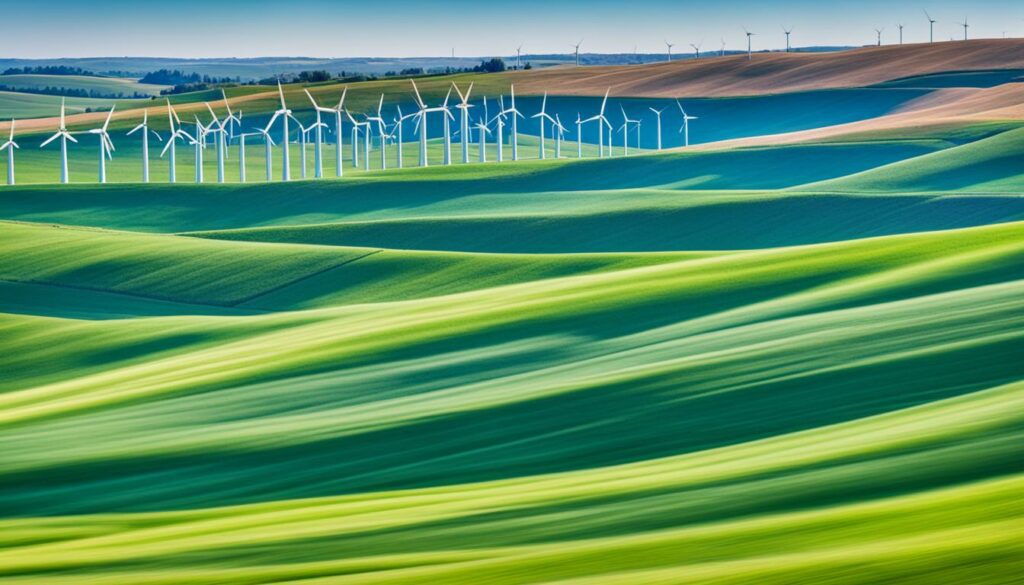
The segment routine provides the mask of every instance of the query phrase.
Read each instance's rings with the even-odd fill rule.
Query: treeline
[[[41,87],[29,87],[11,86],[0,84],[0,91],[4,91],[44,95],[51,95],[67,97],[111,99],[150,98],[149,94],[137,92],[132,93],[116,92],[111,92],[93,89],[88,90],[80,88],[52,87],[51,86]]]
[[[236,83],[240,82],[240,77],[215,77],[207,75],[201,75],[197,73],[188,73],[178,70],[161,69],[161,70],[150,72],[143,76],[138,82],[142,83],[160,85],[169,85],[173,86],[177,85],[196,84],[203,83],[207,84],[230,83]]]
[[[494,59],[484,60],[478,65],[471,67],[465,67],[461,68],[453,67],[438,67],[427,69],[420,67],[408,68],[397,71],[389,71],[385,73],[385,77],[411,76],[436,75],[444,75],[460,73],[493,73],[506,71],[507,67],[502,58],[492,58]],[[532,65],[526,63],[523,69],[532,69]]]
[[[6,69],[1,75],[14,75],[29,74],[52,75],[94,76],[97,75],[92,72],[78,67],[62,66],[28,66],[20,68],[16,67]]]

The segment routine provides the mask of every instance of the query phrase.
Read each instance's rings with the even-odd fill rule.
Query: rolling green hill
[[[258,583],[671,584],[1010,584],[1019,578],[1024,551],[1024,242],[1023,131],[1007,126],[796,146],[651,154],[627,158],[416,168],[281,185],[32,185],[0,188],[0,581],[13,583],[248,584]]]
[[[56,96],[4,91],[0,91],[0,110],[5,118],[14,118],[18,119],[48,117],[58,116],[62,97]],[[115,104],[148,104],[150,100],[121,100],[90,98],[65,98],[68,115],[82,113],[88,110],[108,109]]]
[[[168,86],[143,84],[134,79],[103,77],[59,75],[20,74],[16,75],[0,75],[0,84],[15,91],[22,89],[40,89],[48,87],[64,88],[99,92],[113,95],[122,94],[126,97],[131,97],[138,93],[150,95],[159,95],[161,90]]]

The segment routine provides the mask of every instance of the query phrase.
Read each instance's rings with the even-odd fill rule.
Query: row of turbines
[[[282,86],[278,83],[279,109],[275,110],[266,126],[242,133],[242,111],[234,112],[222,90],[225,115],[220,118],[209,103],[205,104],[212,120],[203,123],[196,115],[193,132],[187,130],[171,103],[167,100],[168,132],[166,140],[149,126],[148,111],[143,112],[143,121],[126,134],[142,133],[142,182],[150,182],[149,137],[165,143],[159,157],[168,157],[170,183],[177,182],[177,146],[179,142],[193,147],[195,183],[204,183],[204,151],[212,140],[214,145],[218,183],[225,183],[229,146],[233,141],[238,143],[238,180],[247,182],[246,138],[263,137],[266,181],[273,181],[273,151],[278,145],[272,136],[273,127],[279,122],[285,144],[281,145],[281,181],[291,181],[291,155],[288,143],[300,145],[301,178],[307,178],[307,145],[313,144],[313,169],[315,178],[323,178],[325,137],[331,130],[323,115],[334,119],[336,177],[343,177],[345,164],[341,139],[346,121],[351,125],[351,165],[360,167],[360,137],[363,167],[369,172],[374,133],[379,145],[380,169],[388,169],[388,145],[393,144],[397,150],[396,168],[403,168],[403,127],[407,120],[414,119],[419,141],[419,167],[429,166],[427,116],[442,115],[443,165],[452,165],[453,136],[459,138],[462,163],[470,163],[470,144],[476,142],[479,146],[478,162],[487,163],[488,138],[492,136],[497,145],[495,162],[503,162],[506,127],[513,162],[520,160],[518,120],[526,118],[516,107],[514,86],[510,86],[509,106],[502,95],[495,101],[498,109],[492,117],[486,96],[479,107],[470,102],[473,86],[472,82],[464,93],[454,82],[442,103],[431,107],[425,102],[414,80],[410,80],[417,111],[404,113],[399,105],[391,121],[386,120],[383,111],[385,97],[382,93],[375,112],[354,115],[345,106],[347,88],[343,89],[337,105],[329,107],[320,104],[308,90],[304,90],[315,111],[315,120],[306,125],[297,119],[286,103]],[[579,112],[576,121],[576,158],[583,158],[583,129],[590,124],[598,125],[598,157],[613,156],[616,130],[606,114],[610,89],[604,95],[599,112],[585,120]],[[547,158],[546,141],[550,133],[556,158],[562,158],[562,146],[567,131],[558,114],[547,113],[547,96],[545,92],[539,111],[530,117],[540,124],[538,159]],[[65,106],[62,100],[57,132],[40,144],[41,148],[60,140],[60,183],[69,183],[68,146],[78,141],[66,126]],[[101,126],[83,132],[99,138],[98,182],[107,183],[107,161],[112,160],[115,148],[108,129],[114,112],[112,108]],[[630,117],[621,105],[622,124],[617,128],[623,157],[629,155],[630,141],[635,136],[636,150],[640,150],[641,121]],[[16,121],[11,120],[9,138],[0,148],[8,154],[7,184],[15,184],[14,149],[19,148],[14,135]],[[680,102],[675,100],[683,120],[679,130],[687,147],[690,142],[690,122],[698,118],[687,113]],[[662,109],[649,108],[656,116],[656,148],[662,151]],[[458,97],[458,128],[453,131],[452,124],[457,121],[449,106],[453,90]],[[297,130],[297,140],[291,141],[293,121]],[[470,111],[478,107],[475,119]]]
[[[924,12],[929,26],[929,43],[935,43],[935,25],[939,22],[932,17],[926,9]],[[785,36],[785,52],[792,52],[791,37],[794,27],[781,26],[782,31]],[[752,59],[753,52],[752,37],[759,35],[743,27],[747,42],[747,59]],[[688,44],[693,50],[693,58],[700,59],[704,41]],[[955,24],[964,31],[962,40],[968,40],[968,34],[970,25],[966,16],[963,21]],[[678,45],[665,39],[667,61],[673,61],[673,54],[672,49]],[[905,24],[897,22],[896,27],[898,31],[898,44],[903,45]],[[882,35],[885,31],[885,27],[874,29],[876,36],[876,43],[879,47],[882,43]],[[573,46],[575,51],[575,62],[578,67],[579,63],[579,50],[583,40]],[[724,56],[726,52],[726,41],[722,37],[720,47],[718,52],[719,56]],[[522,47],[517,48],[517,64],[519,61]],[[951,41],[956,39],[951,37]]]

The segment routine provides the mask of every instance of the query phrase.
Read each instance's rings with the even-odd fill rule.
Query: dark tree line
[[[2,74],[3,75],[35,74],[48,75],[64,75],[87,76],[96,76],[93,72],[77,67],[65,66],[62,65],[58,66],[28,66],[20,68],[16,67],[6,69]]]
[[[140,83],[175,86],[180,85],[205,83],[203,84],[233,83],[241,82],[239,77],[215,77],[207,75],[201,75],[197,73],[188,73],[178,70],[161,69],[157,71],[149,72],[140,79]]]
[[[5,91],[44,95],[54,95],[67,97],[90,98],[113,99],[146,98],[150,97],[148,94],[136,92],[132,93],[116,92],[111,92],[93,89],[88,90],[80,88],[52,87],[51,86],[41,87],[14,87],[0,84],[0,91]]]

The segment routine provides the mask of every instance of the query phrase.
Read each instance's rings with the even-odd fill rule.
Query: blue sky
[[[896,22],[904,22],[906,42],[927,41],[927,22],[922,11],[926,7],[937,20],[936,40],[963,36],[956,22],[969,18],[972,37],[1024,37],[1024,2],[1006,0],[905,2],[889,0],[694,1],[522,0],[517,2],[384,0],[352,2],[333,0],[250,0],[243,3],[190,0],[156,2],[120,0],[85,2],[78,0],[5,0],[2,56],[32,58],[100,56],[238,57],[290,55],[328,57],[375,56],[433,56],[449,54],[453,47],[458,56],[510,55],[520,43],[528,53],[570,52],[570,45],[583,38],[583,52],[663,52],[665,38],[677,44],[675,52],[691,51],[688,44],[703,41],[704,50],[717,50],[723,37],[729,49],[745,46],[742,27],[755,31],[754,48],[777,48],[785,45],[781,25],[793,26],[793,45],[856,45],[874,42],[874,28],[885,27],[884,41],[896,43]]]

